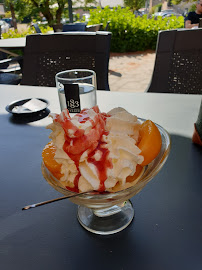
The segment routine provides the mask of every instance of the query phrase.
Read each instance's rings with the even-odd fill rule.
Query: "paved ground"
[[[109,82],[110,90],[113,91],[139,92],[144,92],[147,88],[150,82],[153,70],[155,59],[155,51],[147,51],[143,52],[140,52],[123,54],[119,53],[119,54],[112,53],[110,57],[109,66]]]

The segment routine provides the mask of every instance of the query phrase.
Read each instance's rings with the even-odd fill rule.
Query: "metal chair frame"
[[[33,23],[32,25],[35,29],[36,33],[42,33],[37,23]]]
[[[21,79],[21,75],[23,63],[23,59],[22,55],[17,57],[0,60],[0,84],[5,84],[16,85],[20,83]]]

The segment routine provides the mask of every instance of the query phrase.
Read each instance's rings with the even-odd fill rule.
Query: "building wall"
[[[93,4],[91,3],[86,6],[90,7],[94,7],[101,6],[103,9],[105,6],[109,6],[111,8],[118,6],[124,7],[124,1],[122,0],[96,0],[97,4]],[[78,2],[73,5],[74,8],[78,8],[82,6],[84,6],[84,0],[83,2],[82,0]],[[152,0],[152,6],[156,5],[165,1],[161,0]],[[148,0],[149,2],[151,1],[149,0]]]
[[[1,4],[0,2],[0,15],[5,15],[5,13],[4,4]]]

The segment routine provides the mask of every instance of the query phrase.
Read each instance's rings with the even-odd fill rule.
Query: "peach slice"
[[[61,164],[57,163],[54,158],[56,149],[52,142],[52,141],[45,146],[42,152],[42,158],[44,162],[44,163],[47,168],[53,175],[55,177],[58,179],[59,179],[64,175],[60,172],[61,170]]]
[[[162,143],[161,136],[161,135],[156,125],[150,120],[146,120],[141,126],[140,131],[140,137],[139,141],[137,145],[138,147],[141,151],[140,156],[141,154],[144,158],[144,160],[141,165],[142,166],[148,165],[152,160],[156,158],[160,151]]]
[[[126,178],[126,182],[132,182],[139,177],[142,172],[143,168],[141,165],[137,164],[136,169],[136,171],[134,175],[133,176],[129,176]]]

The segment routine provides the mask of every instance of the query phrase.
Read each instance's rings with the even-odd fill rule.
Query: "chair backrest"
[[[147,92],[175,93],[194,94],[202,94],[202,77],[201,73],[202,69],[202,29],[179,29],[177,30],[160,31],[158,37],[155,63],[152,77],[151,82],[148,88]]]
[[[56,24],[52,26],[55,33],[56,32],[62,32],[63,26],[63,24],[61,23],[57,24]]]
[[[110,21],[108,21],[104,29],[104,31],[108,31],[110,23]]]
[[[199,18],[199,26],[197,27],[202,28],[202,18]]]
[[[92,25],[87,25],[86,27],[86,31],[93,32],[100,31],[103,25],[104,24],[96,24]]]
[[[34,23],[32,24],[35,29],[36,33],[42,33],[37,23]]]
[[[86,29],[86,23],[70,23],[68,24],[64,24],[63,27],[62,31],[65,32],[70,32],[70,31],[72,32],[79,31],[79,32],[87,30]]]
[[[55,86],[55,74],[61,71],[80,68],[81,69],[88,69],[96,71],[97,81],[97,89],[102,90],[109,90],[108,77],[108,72],[111,37],[111,32],[77,32],[57,33],[44,35],[38,34],[30,35],[26,37],[26,46],[24,52],[22,80],[21,84],[37,86]]]

